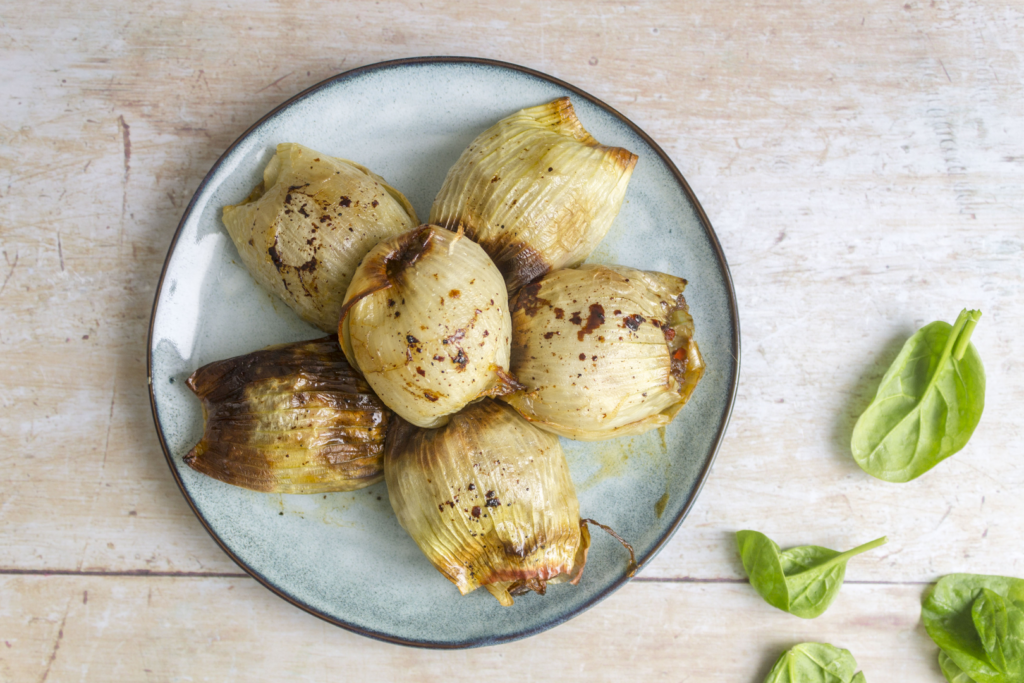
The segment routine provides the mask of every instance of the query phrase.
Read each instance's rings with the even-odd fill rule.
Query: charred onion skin
[[[466,405],[485,396],[500,396],[520,387],[508,373],[511,320],[504,281],[487,254],[475,242],[436,226],[425,225],[378,245],[365,258],[356,273],[346,295],[339,332],[346,356],[368,381],[381,400],[404,419],[420,427],[437,427]]]
[[[365,255],[380,241],[407,231],[418,223],[413,208],[403,195],[365,167],[350,161],[334,158],[295,143],[282,143],[266,167],[263,180],[243,203],[223,208],[223,220],[245,266],[257,282],[278,296],[302,318],[329,333],[336,332],[344,295],[357,267]]]
[[[511,369],[525,389],[503,398],[536,426],[568,438],[590,441],[641,433],[668,424],[686,403],[703,374],[705,365],[694,337],[694,325],[683,296],[686,280],[669,275],[617,266],[589,265],[553,272],[521,290],[512,306],[513,336]]]
[[[430,222],[454,230],[462,230],[485,249],[504,276],[510,294],[548,271],[581,264],[606,234],[619,210],[638,157],[625,149],[601,145],[581,126],[568,96],[549,103],[516,112],[480,134],[463,153],[449,172],[431,210]]]
[[[194,470],[227,483],[262,492],[306,494],[356,490],[382,480],[384,440],[391,413],[347,363],[334,336],[321,339],[281,345],[203,366],[188,379],[188,385],[202,401],[206,428],[201,441],[183,459]]]
[[[400,522],[431,563],[465,595],[482,585],[505,606],[513,604],[513,596],[532,590],[544,595],[548,583],[579,582],[590,541],[589,532],[581,522],[578,501],[558,438],[535,428],[507,406],[487,398],[452,416],[446,427],[420,430],[397,416],[389,429],[385,459],[385,472],[391,504]]]

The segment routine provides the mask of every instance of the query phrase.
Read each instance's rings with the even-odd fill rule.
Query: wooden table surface
[[[0,251],[0,679],[7,681],[533,681],[566,680],[723,681],[761,682],[778,653],[799,641],[825,641],[851,650],[870,681],[940,682],[935,649],[920,623],[920,599],[928,584],[951,571],[1024,576],[1024,411],[1024,4],[983,1],[688,3],[408,2],[57,1],[40,6],[6,0],[0,7]],[[507,645],[453,652],[412,649],[369,640],[323,622],[273,595],[237,567],[205,532],[174,483],[157,438],[148,402],[145,341],[158,276],[175,228],[191,196],[215,160],[252,122],[293,94],[349,68],[395,58],[450,53],[516,62],[573,83],[624,113],[662,145],[695,190],[720,238],[735,281],[742,328],[742,376],[731,424],[708,482],[682,529],[634,581],[582,616],[543,634]],[[853,423],[907,336],[936,318],[951,321],[965,305],[985,312],[973,338],[988,370],[987,410],[965,450],[911,484],[875,481],[855,466],[848,446]],[[851,562],[840,596],[825,615],[808,622],[768,607],[746,583],[731,535],[752,526],[782,544],[847,548],[886,533],[889,544]]]

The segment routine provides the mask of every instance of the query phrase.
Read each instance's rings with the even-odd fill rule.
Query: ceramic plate
[[[149,370],[154,417],[170,467],[190,505],[215,539],[242,568],[283,598],[337,625],[368,636],[411,645],[452,648],[490,644],[520,638],[557,625],[591,607],[626,582],[627,555],[618,543],[597,530],[581,584],[551,586],[546,596],[526,595],[505,609],[484,589],[465,596],[432,568],[391,512],[384,482],[358,492],[309,496],[264,494],[233,487],[194,472],[181,461],[204,431],[200,403],[185,386],[189,375],[204,364],[275,344],[323,336],[255,283],[246,272],[221,221],[221,207],[242,201],[258,182],[278,142],[297,142],[327,154],[359,161],[405,193],[420,217],[426,217],[448,169],[479,131],[519,109],[569,95],[583,124],[601,143],[625,147],[640,156],[619,217],[590,260],[666,272],[689,280],[686,296],[708,368],[690,402],[668,429],[594,444],[563,440],[583,515],[611,526],[633,545],[646,564],[680,525],[705,481],[727,425],[738,380],[739,334],[734,292],[722,250],[704,212],[677,169],[657,144],[621,114],[571,85],[519,66],[473,59],[424,58],[385,63],[351,70],[299,94],[260,120],[225,152],[199,187],[179,225],[164,266],[151,321]]]

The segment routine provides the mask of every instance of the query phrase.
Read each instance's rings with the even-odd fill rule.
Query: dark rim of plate
[[[733,324],[733,345],[736,350],[734,371],[729,379],[728,400],[709,456],[686,503],[666,531],[647,554],[639,559],[640,566],[647,564],[675,534],[692,507],[707,479],[725,434],[736,398],[740,366],[740,339],[738,309],[731,274],[717,237],[705,212],[685,179],[668,156],[656,142],[628,118],[601,100],[566,82],[538,71],[511,63],[475,57],[440,56],[398,59],[355,68],[322,81],[290,98],[259,119],[224,151],[198,186],[175,231],[160,276],[153,304],[147,342],[147,369],[150,403],[158,437],[172,475],[192,510],[208,533],[227,555],[246,572],[268,589],[290,603],[321,619],[352,632],[378,640],[409,646],[439,649],[457,649],[499,644],[525,638],[557,626],[582,613],[613,593],[628,581],[628,577],[624,575],[581,606],[535,627],[504,636],[479,638],[457,643],[410,640],[365,628],[331,617],[290,596],[236,556],[209,525],[184,486],[161,429],[152,380],[153,342],[154,324],[168,266],[185,223],[191,215],[196,201],[223,162],[254,130],[286,108],[328,86],[368,72],[410,66],[444,64],[471,64],[510,70],[549,82],[591,102],[614,116],[648,144],[671,171],[693,206],[715,252],[723,279],[727,286],[730,316]]]

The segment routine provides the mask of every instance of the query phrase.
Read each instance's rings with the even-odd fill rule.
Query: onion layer
[[[516,112],[480,134],[463,153],[449,172],[431,210],[430,222],[454,230],[461,230],[482,245],[501,271],[511,294],[546,272],[582,263],[606,234],[621,206],[637,157],[626,149],[602,146],[582,127],[567,96],[549,103]]]
[[[482,248],[470,240],[436,226],[423,226],[375,246],[358,268],[347,293],[339,331],[346,357],[359,369],[384,403],[406,420],[422,428],[443,426],[448,416],[483,396],[497,396],[519,388],[508,371],[511,322],[504,280]]]
[[[245,266],[257,282],[277,295],[303,319],[328,332],[336,332],[344,295],[356,268],[368,251],[380,241],[409,230],[417,224],[414,210],[402,194],[364,167],[349,161],[330,157],[294,143],[277,145],[277,152],[265,169],[263,181],[242,204],[224,207],[223,220]]]
[[[391,413],[345,360],[334,336],[318,340],[281,345],[203,366],[190,377],[187,383],[203,402],[205,433],[201,440],[184,458],[185,463],[197,471],[227,483],[258,491],[282,493],[317,493],[355,490],[375,483],[383,477],[382,466],[384,438]]]
[[[385,457],[385,471],[391,503],[400,522],[435,567],[465,595],[483,585],[505,606],[513,604],[513,596],[531,590],[544,594],[547,583],[579,582],[591,538],[580,518],[578,501],[558,438],[533,427],[508,406],[489,400],[478,402],[452,417],[445,427],[432,430],[418,429],[397,417],[389,431]]]
[[[704,371],[704,363],[693,337],[694,327],[683,294],[687,281],[673,276],[618,266],[586,265],[579,268],[555,271],[521,290],[513,305],[513,337],[511,369],[525,389],[503,398],[538,427],[569,438],[589,441],[640,433],[668,424],[690,397]]]

